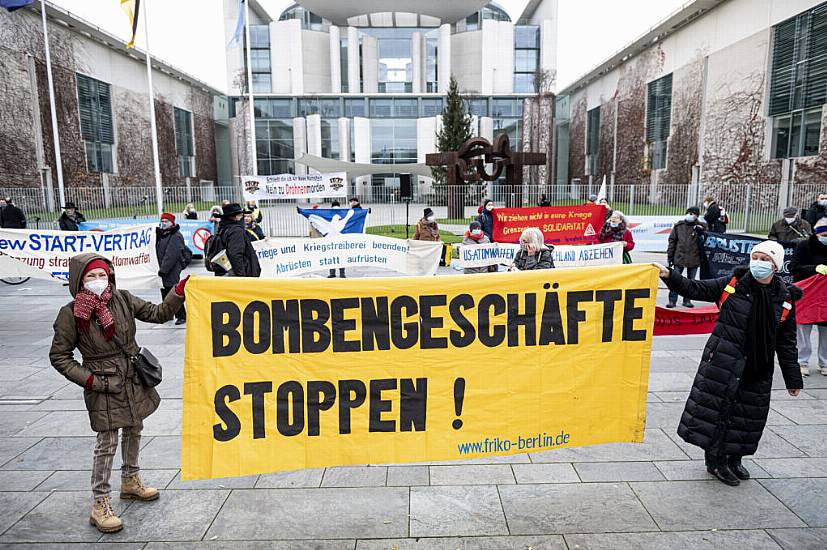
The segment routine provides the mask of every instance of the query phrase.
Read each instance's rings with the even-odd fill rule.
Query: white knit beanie
[[[782,270],[784,265],[785,251],[783,246],[779,242],[767,240],[758,244],[753,247],[752,252],[761,252],[770,256],[778,271]]]

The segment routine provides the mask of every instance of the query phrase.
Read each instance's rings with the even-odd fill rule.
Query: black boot
[[[707,471],[722,482],[730,486],[737,486],[741,483],[736,475],[730,470],[726,457],[722,457],[712,454],[708,449],[705,453],[705,460]]]
[[[748,470],[743,466],[741,457],[737,456],[731,456],[728,460],[728,466],[731,472],[734,473],[737,478],[741,480],[746,480],[750,479],[750,475]]]

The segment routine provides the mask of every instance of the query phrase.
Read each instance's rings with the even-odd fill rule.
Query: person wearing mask
[[[58,220],[59,226],[62,231],[73,231],[71,232],[79,231],[79,224],[87,221],[81,212],[78,211],[76,205],[72,202],[67,202],[65,206],[62,207],[64,211]]]
[[[788,207],[783,212],[783,218],[775,222],[772,226],[767,239],[783,242],[794,242],[807,239],[812,233],[812,228],[809,222],[800,218],[798,210],[794,207]]]
[[[804,217],[813,228],[819,220],[827,216],[827,193],[820,193],[815,202],[811,204]]]
[[[776,274],[784,266],[784,247],[775,241],[764,241],[753,247],[749,267],[737,267],[732,276],[706,280],[689,280],[675,270],[654,263],[669,289],[695,300],[719,303],[719,312],[712,333],[703,351],[699,368],[678,427],[678,435],[686,442],[704,449],[706,470],[728,486],[736,486],[751,476],[742,463],[742,457],[756,453],[769,413],[775,355],[778,360],[788,393],[797,397],[803,387],[796,346],[795,301],[804,294],[797,287],[785,284]]]
[[[262,224],[263,216],[261,211],[258,207],[255,201],[247,201],[247,210],[251,213],[253,221],[257,224]]]
[[[216,234],[221,220],[222,213],[222,206],[215,205],[211,208],[209,216],[209,220],[213,225],[213,234]]]
[[[462,246],[474,246],[486,244],[490,244],[490,241],[484,233],[480,224],[478,221],[472,221],[469,226],[469,229],[465,231],[464,238],[462,242]],[[474,274],[498,271],[498,265],[490,265],[492,266],[474,267],[463,268],[463,274]]]
[[[674,225],[668,240],[667,258],[669,267],[681,274],[686,270],[686,275],[690,280],[694,280],[701,263],[701,256],[699,246],[699,242],[705,229],[704,222],[699,219],[700,209],[694,206],[687,209],[685,218]],[[671,309],[676,307],[678,296],[677,292],[670,291],[666,307]],[[694,305],[689,298],[684,297],[683,302],[684,307],[693,308]]]
[[[435,220],[434,211],[430,208],[425,208],[422,219],[417,223],[413,237],[414,240],[437,242],[441,240],[439,232],[438,225]]]
[[[336,278],[336,268],[330,268],[328,278]],[[341,208],[340,203],[336,200],[331,201],[331,208]],[[345,268],[339,268],[339,274],[340,278],[346,278],[346,273]],[[319,237],[323,236],[315,228],[311,223],[311,230],[316,232]],[[358,207],[361,208],[361,207],[358,203],[358,199],[350,199],[352,205],[354,200],[355,200]]]
[[[71,257],[69,264],[69,290],[74,299],[60,309],[54,324],[54,334],[49,355],[51,365],[67,379],[82,388],[92,430],[98,434],[92,460],[92,483],[93,502],[89,522],[104,534],[120,531],[124,523],[113,511],[110,499],[110,475],[120,430],[122,457],[120,499],[125,500],[152,501],[159,498],[159,490],[144,485],[139,472],[139,457],[143,421],[159,407],[160,398],[155,388],[145,386],[138,380],[128,354],[137,354],[139,347],[136,341],[136,321],[159,324],[169,321],[182,306],[188,277],[176,284],[160,305],[150,303],[124,290],[117,289],[114,268],[111,261],[97,254],[85,253]],[[74,352],[77,348],[81,361],[75,359]]]
[[[598,236],[599,243],[623,242],[623,263],[628,264],[632,263],[630,251],[633,250],[635,245],[631,231],[627,228],[627,224],[625,216],[620,210],[614,210],[604,224]]]
[[[532,227],[523,231],[520,238],[520,249],[515,256],[513,263],[509,268],[508,271],[520,271],[550,269],[554,268],[553,257],[552,252],[553,248],[545,244],[543,233],[537,228]]]
[[[189,202],[186,206],[183,212],[184,218],[188,220],[198,220],[198,214],[193,204]]]
[[[6,197],[5,200],[6,206],[0,210],[0,227],[7,229],[26,229],[26,218],[24,212],[18,207],[14,203],[11,197]]]
[[[541,194],[538,201],[538,206],[541,207],[550,207],[551,205],[550,201],[548,199],[545,194]]]
[[[493,228],[494,220],[493,216],[494,202],[490,199],[485,199],[479,212],[477,220],[480,224],[483,232],[490,241],[493,242]]]
[[[181,272],[190,262],[192,258],[192,253],[186,245],[179,226],[175,222],[175,216],[170,213],[163,213],[160,218],[160,224],[156,231],[156,253],[159,265],[158,275],[162,280],[161,296],[163,300],[179,281]],[[186,323],[186,311],[183,303],[176,313],[176,325],[182,325]]]
[[[251,243],[265,238],[264,232],[255,220],[253,212],[246,210],[243,217],[246,234]]]
[[[704,201],[703,206],[705,209],[704,219],[710,232],[725,233],[726,231],[726,225],[728,222],[728,216],[725,211],[725,210],[720,207],[715,199],[711,196],[707,196]]]
[[[216,236],[220,239],[221,246],[225,251],[231,267],[231,274],[223,268],[217,265],[215,271],[216,276],[223,276],[229,274],[236,277],[259,277],[261,270],[256,252],[246,235],[243,219],[244,211],[238,203],[229,203],[224,209]]]
[[[789,265],[789,270],[795,283],[818,274],[822,276],[827,275],[827,218],[821,218],[814,228],[814,234],[798,243]],[[811,334],[814,324],[799,324],[797,328],[798,362],[802,375],[809,376],[809,363],[812,352]],[[818,367],[821,374],[827,376],[827,322],[816,323],[818,334]]]

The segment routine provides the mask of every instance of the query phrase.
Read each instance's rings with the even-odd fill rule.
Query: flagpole
[[[51,114],[51,119],[55,156],[56,174],[58,185],[60,204],[60,208],[66,205],[62,168],[62,161],[56,111],[56,106],[50,52],[47,21],[45,7],[45,0],[41,0],[41,10],[44,38],[46,67]],[[49,205],[53,199],[53,197],[45,202]]]
[[[153,153],[154,170],[157,208],[159,217],[163,212],[163,194],[159,161],[158,142],[155,113],[152,77],[152,67],[149,42],[148,19],[148,0],[142,0],[140,9],[143,13],[146,41],[146,59],[148,86],[148,97]]]
[[[249,120],[251,143],[252,175],[258,176],[255,126],[254,103],[253,91],[250,38],[249,0],[243,0],[245,7],[245,50],[247,69],[247,73],[249,112]]]

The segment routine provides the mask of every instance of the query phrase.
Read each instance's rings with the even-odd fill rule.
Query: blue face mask
[[[827,245],[827,236],[818,236],[818,239],[822,244]]]
[[[764,279],[772,275],[773,271],[773,263],[768,261],[760,260],[754,260],[754,259],[750,261],[750,271],[754,278],[759,280]]]

